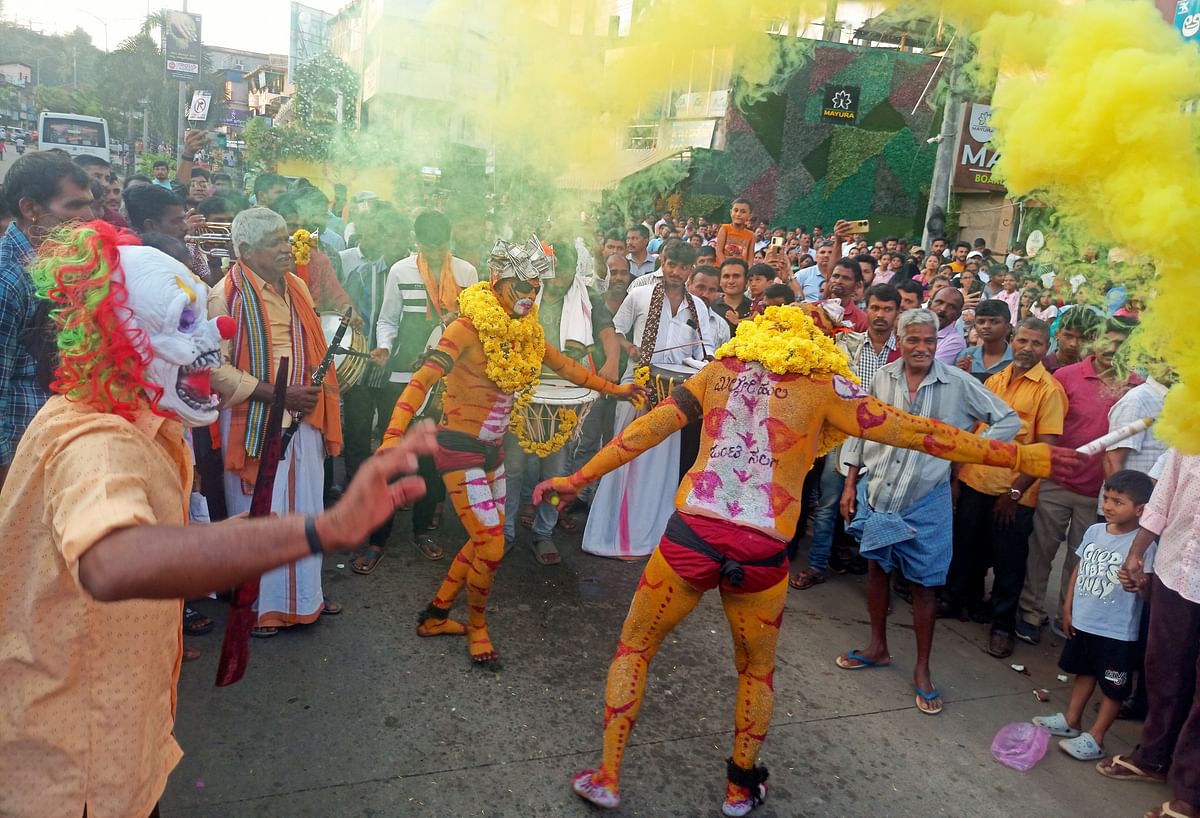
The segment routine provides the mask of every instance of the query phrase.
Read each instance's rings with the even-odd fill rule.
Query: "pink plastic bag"
[[[1045,727],[1028,722],[1018,722],[1006,725],[999,730],[991,745],[992,754],[997,761],[1019,771],[1027,771],[1035,766],[1044,756],[1048,748],[1050,733]]]

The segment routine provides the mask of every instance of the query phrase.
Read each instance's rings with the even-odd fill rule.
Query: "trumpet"
[[[234,256],[234,252],[230,222],[206,222],[204,232],[185,237],[185,243],[199,248],[210,261],[218,261],[223,271],[228,267]]]

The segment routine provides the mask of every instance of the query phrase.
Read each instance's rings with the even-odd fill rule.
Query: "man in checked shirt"
[[[868,602],[872,637],[866,649],[849,651],[837,657],[836,666],[849,671],[890,664],[885,624],[890,602],[890,574],[897,569],[911,583],[914,631],[918,645],[913,679],[916,707],[930,716],[942,711],[941,696],[931,680],[929,661],[936,618],[935,588],[945,583],[953,551],[950,527],[945,523],[952,518],[951,464],[932,455],[853,438],[843,447],[842,458],[849,468],[840,504],[850,533],[861,541],[860,553],[869,563]],[[1018,414],[970,375],[935,359],[939,322],[937,315],[923,308],[901,314],[896,334],[902,359],[879,368],[869,394],[915,415],[934,418],[964,430],[986,423],[982,437],[1010,442],[1021,429]]]
[[[50,396],[37,377],[37,366],[26,345],[29,334],[37,331],[38,301],[26,268],[42,243],[51,232],[65,223],[92,218],[89,178],[82,168],[56,153],[29,153],[16,161],[4,177],[3,194],[14,219],[0,238],[0,484],[2,488],[21,436],[37,412]]]

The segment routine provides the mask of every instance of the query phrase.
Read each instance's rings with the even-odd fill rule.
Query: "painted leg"
[[[770,588],[756,593],[739,593],[722,589],[722,599],[734,643],[734,656],[739,678],[735,716],[735,735],[723,812],[726,816],[744,816],[756,807],[766,795],[766,769],[756,766],[759,748],[767,733],[773,709],[773,678],[777,643],[787,596],[787,579]]]
[[[470,656],[477,664],[498,661],[499,656],[490,639],[486,622],[486,606],[493,584],[495,574],[504,556],[504,535],[505,473],[503,466],[486,475],[482,470],[467,470],[462,499],[454,498],[455,506],[465,522],[470,521],[467,527],[474,549],[466,577],[468,609],[467,637]]]
[[[471,523],[476,519],[467,495],[470,482],[486,478],[481,468],[446,472],[443,477],[448,496],[468,533],[467,541],[456,555],[430,606],[422,612],[417,631],[419,636],[460,635],[466,634],[466,626],[462,623],[448,618],[448,613],[466,583],[467,577],[474,560],[477,546],[477,537]]]
[[[616,806],[619,801],[619,774],[625,748],[637,718],[644,693],[649,664],[664,639],[694,608],[703,594],[686,584],[670,566],[657,549],[649,560],[636,590],[622,630],[615,657],[610,665],[605,696],[605,720],[603,762],[598,770],[587,770],[575,777],[574,790],[583,797],[602,806]]]

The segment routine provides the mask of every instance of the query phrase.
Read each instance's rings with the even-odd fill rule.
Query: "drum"
[[[652,364],[650,380],[646,387],[650,393],[649,399],[652,405],[656,405],[670,397],[673,390],[694,375],[699,371],[684,364],[667,365],[663,364]]]
[[[339,347],[360,354],[355,355],[337,354],[333,356],[340,391],[344,392],[354,386],[362,377],[366,370],[369,359],[369,352],[367,338],[352,326],[347,326]],[[333,312],[322,312],[319,317],[327,345],[331,344],[342,319],[341,313]]]
[[[552,449],[544,453],[538,452],[541,456],[552,453],[578,437],[582,429],[583,423],[594,402],[599,396],[599,392],[561,380],[551,379],[540,382],[535,388],[530,402],[523,408],[518,404],[514,409],[514,419],[522,425],[525,437],[530,444],[543,446],[551,441],[562,431],[563,415],[569,411],[574,411],[577,420],[571,432]]]

